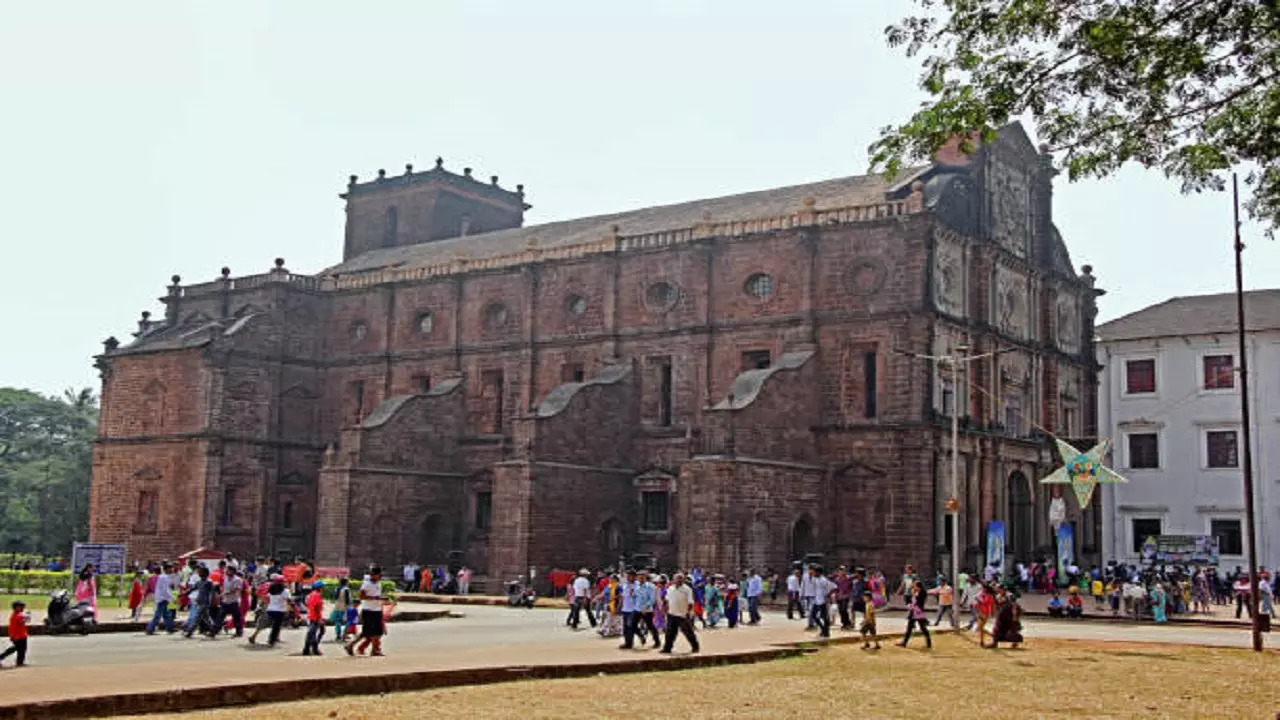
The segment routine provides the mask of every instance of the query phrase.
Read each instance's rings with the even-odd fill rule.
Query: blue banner
[[[1075,563],[1074,550],[1074,528],[1073,524],[1065,522],[1058,526],[1056,541],[1057,549],[1057,573],[1059,578],[1065,579],[1069,577],[1068,568]]]
[[[987,523],[986,544],[986,551],[987,565],[996,567],[1003,573],[1005,566],[1005,527],[1003,522],[997,521],[991,521]]]

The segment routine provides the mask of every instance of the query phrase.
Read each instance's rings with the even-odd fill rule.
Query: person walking
[[[342,642],[345,638],[346,619],[347,609],[351,606],[352,598],[348,578],[339,578],[332,611],[329,617],[334,629],[335,641]]]
[[[647,571],[640,571],[637,589],[637,612],[639,619],[637,624],[641,634],[641,645],[643,646],[645,639],[645,633],[652,637],[654,649],[660,647],[660,639],[654,618],[658,602],[658,590],[656,585],[651,582]]]
[[[246,585],[237,568],[228,565],[223,582],[219,620],[219,630],[225,624],[225,620],[228,616],[232,618],[236,638],[242,637],[244,630],[244,618],[241,604]]]
[[[322,655],[320,644],[324,634],[323,595],[324,581],[318,580],[313,583],[311,591],[306,598],[305,603],[307,611],[308,629],[303,651],[304,656],[313,655],[318,656]]]
[[[793,610],[800,615],[800,619],[804,619],[804,612],[801,602],[801,598],[802,570],[798,568],[786,578],[787,596],[787,619],[793,619]]]
[[[201,622],[210,615],[212,611],[213,599],[216,589],[213,582],[209,578],[210,570],[202,564],[198,569],[189,594],[192,610],[185,632],[185,636],[190,638],[199,627]]]
[[[25,665],[29,634],[28,626],[30,622],[30,614],[26,612],[26,605],[22,600],[12,602],[12,610],[8,624],[8,638],[10,642],[10,647],[0,654],[0,663],[10,655],[16,655],[15,666],[20,667]]]
[[[812,566],[810,570],[811,576],[812,598],[810,610],[810,622],[820,630],[820,637],[830,638],[830,614],[828,606],[829,599],[835,591],[835,585],[825,575],[821,566]]]
[[[584,609],[586,610],[586,617],[591,628],[596,628],[596,621],[590,605],[592,601],[592,588],[590,580],[590,573],[586,568],[582,568],[571,585],[573,597],[568,623],[574,630],[578,629]]]
[[[690,645],[692,653],[699,653],[700,646],[692,625],[691,616],[694,601],[692,589],[686,582],[685,575],[676,572],[672,579],[672,583],[667,592],[666,632],[664,645],[660,653],[671,654],[677,635],[682,634]]]
[[[841,630],[850,630],[854,628],[853,620],[850,615],[850,607],[853,599],[854,585],[854,580],[849,574],[846,567],[840,566],[837,570],[835,581],[835,597],[841,625]]]
[[[371,656],[382,656],[381,639],[385,633],[384,618],[381,606],[383,601],[381,586],[381,568],[375,565],[370,568],[369,574],[364,579],[359,590],[359,595],[361,602],[361,631],[358,639],[351,639],[344,648],[349,655],[364,654],[365,650],[372,647]]]
[[[908,596],[907,615],[908,620],[905,634],[902,640],[898,645],[905,648],[908,644],[914,628],[918,628],[925,640],[927,649],[931,649],[931,637],[928,630],[927,616],[924,608],[928,596],[922,581],[916,580]]]
[[[157,578],[154,592],[155,602],[155,610],[153,616],[146,628],[146,634],[150,635],[154,633],[159,624],[163,620],[166,633],[172,634],[175,630],[174,621],[174,610],[171,606],[175,603],[174,586],[176,581],[175,568],[172,564],[166,564]]]
[[[638,617],[636,599],[637,589],[636,574],[634,569],[627,569],[625,576],[625,580],[619,584],[619,591],[621,599],[621,610],[623,626],[623,642],[619,647],[623,649],[633,649]]]
[[[952,628],[957,628],[958,624],[953,606],[954,600],[954,591],[945,578],[940,578],[938,582],[938,586],[928,591],[928,594],[936,596],[938,601],[938,610],[934,625],[940,626],[944,614],[949,616]]]
[[[745,594],[748,607],[748,620],[747,624],[752,625],[760,624],[761,616],[759,610],[760,601],[764,591],[764,584],[763,579],[759,573],[754,568],[750,570],[750,576],[747,582]]]

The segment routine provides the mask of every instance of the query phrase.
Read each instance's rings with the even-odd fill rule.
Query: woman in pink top
[[[96,579],[94,575],[94,568],[92,564],[86,564],[80,574],[75,589],[75,599],[77,604],[86,602],[90,604],[95,623],[98,619],[98,610],[96,600]]]

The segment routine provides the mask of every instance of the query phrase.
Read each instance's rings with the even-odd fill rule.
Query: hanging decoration
[[[1086,452],[1082,452],[1062,440],[1055,438],[1056,445],[1065,465],[1039,481],[1043,484],[1070,484],[1081,508],[1088,507],[1094,490],[1099,483],[1110,484],[1124,483],[1128,481],[1103,464],[1102,458],[1110,448],[1111,440],[1103,440]]]

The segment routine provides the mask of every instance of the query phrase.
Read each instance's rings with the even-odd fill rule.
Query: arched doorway
[[[598,538],[599,556],[599,566],[603,567],[617,564],[625,551],[624,542],[624,530],[621,522],[616,518],[610,518],[601,525]]]
[[[1030,562],[1035,549],[1033,537],[1034,510],[1030,482],[1021,471],[1015,471],[1008,477],[1008,517],[1006,531],[1006,557],[1009,562]]]
[[[447,550],[444,533],[444,519],[442,515],[433,512],[425,517],[421,523],[417,562],[424,565],[441,565],[447,560]]]
[[[798,519],[793,526],[791,536],[791,560],[802,560],[804,556],[814,551],[814,533],[812,520],[806,515]]]

